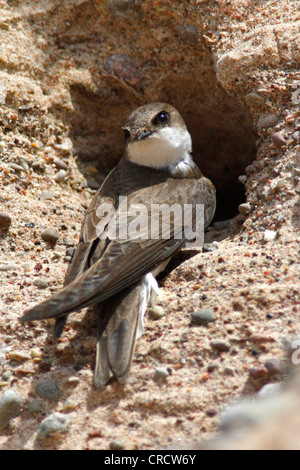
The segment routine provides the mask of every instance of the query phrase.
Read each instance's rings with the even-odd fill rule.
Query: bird
[[[123,128],[125,140],[125,150],[122,157],[106,178],[94,196],[87,210],[82,224],[79,242],[66,275],[63,288],[39,304],[24,312],[20,320],[24,322],[55,318],[54,335],[56,339],[62,334],[68,315],[87,307],[93,307],[97,318],[96,351],[94,382],[95,388],[102,388],[114,378],[122,385],[128,380],[136,341],[142,334],[144,329],[144,317],[147,307],[154,304],[158,290],[157,275],[165,268],[169,261],[187,242],[183,219],[177,219],[171,213],[168,224],[170,231],[163,234],[164,214],[171,205],[181,208],[188,204],[193,208],[198,204],[204,205],[204,227],[208,226],[212,220],[216,209],[216,190],[211,181],[205,177],[192,158],[192,140],[182,116],[174,107],[167,103],[156,102],[141,106],[132,112],[125,121]],[[138,220],[136,208],[144,208],[143,217]],[[164,208],[155,214],[152,210],[154,206]],[[189,228],[194,227],[195,210]]]

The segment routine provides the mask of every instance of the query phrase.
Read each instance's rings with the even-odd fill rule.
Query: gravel
[[[17,267],[16,265],[5,264],[1,264],[0,267],[0,271],[14,271],[18,268]]]
[[[277,148],[281,148],[282,146],[286,145],[286,141],[282,133],[280,132],[276,132],[271,136],[272,140],[272,141]]]
[[[54,195],[52,191],[46,190],[44,191],[42,191],[40,195],[40,199],[43,201],[50,200],[54,198]]]
[[[10,420],[20,415],[22,406],[22,402],[20,397],[18,393],[10,389],[5,391],[2,395],[0,399],[0,428],[5,428],[9,424]]]
[[[265,230],[263,238],[264,241],[267,242],[274,241],[277,235],[277,232],[273,230]]]
[[[251,205],[248,203],[243,203],[239,205],[238,210],[242,215],[246,216],[250,213],[251,209]]]
[[[44,381],[37,385],[35,390],[38,396],[45,399],[52,401],[56,401],[59,399],[60,395],[60,391],[58,386],[56,382],[52,381]]]
[[[193,324],[202,325],[206,325],[216,320],[216,317],[212,309],[203,308],[193,313],[191,317],[191,320]]]
[[[10,215],[6,212],[4,212],[0,211],[0,231],[6,231],[10,228],[12,221],[12,219]]]
[[[34,414],[39,414],[43,412],[44,408],[42,404],[42,403],[37,400],[31,400],[28,405],[28,409],[29,413]]]
[[[278,118],[276,115],[272,114],[264,114],[259,117],[259,119],[257,125],[259,129],[266,129],[274,126],[278,122]]]
[[[14,360],[18,362],[23,362],[28,360],[32,358],[31,357],[29,353],[25,351],[16,350],[7,353],[7,358],[11,360]]]
[[[67,426],[71,419],[70,415],[64,414],[57,412],[55,412],[43,420],[38,429],[37,436],[40,439],[44,439],[53,435],[53,434],[64,433],[68,432],[68,428]]]
[[[46,289],[48,286],[48,282],[40,278],[38,278],[33,281],[33,285],[34,285],[40,289]]]
[[[210,347],[215,350],[219,352],[228,352],[230,349],[230,343],[224,340],[219,339],[215,339],[210,342]]]
[[[218,248],[218,243],[214,241],[215,242],[209,243],[204,243],[203,248],[203,252],[209,252],[216,251]]]
[[[43,230],[41,234],[42,239],[47,242],[54,244],[58,241],[59,237],[59,234],[57,230],[53,228],[48,228],[44,230]]]
[[[64,161],[58,158],[55,158],[54,161],[54,163],[57,169],[62,170],[67,170],[68,168],[68,164]]]
[[[124,445],[123,441],[119,440],[120,439],[115,439],[109,443],[109,448],[112,450],[121,450],[125,449],[125,445]]]
[[[165,315],[165,312],[163,308],[159,306],[155,306],[153,307],[152,307],[147,310],[148,316],[152,319],[157,320],[161,318]]]
[[[67,174],[65,170],[64,169],[60,169],[62,170],[59,170],[57,174],[55,176],[55,180],[57,183],[61,183],[65,181]]]
[[[157,381],[166,381],[169,375],[169,373],[167,369],[160,367],[156,369],[154,375],[154,380]]]

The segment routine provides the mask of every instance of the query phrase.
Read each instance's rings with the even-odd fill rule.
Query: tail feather
[[[94,379],[94,383],[97,388],[104,386],[113,374],[119,383],[123,383],[126,379],[130,369],[136,338],[137,328],[139,320],[140,311],[141,291],[142,285],[140,283],[131,288],[122,291],[119,295],[105,301],[102,306],[100,313],[97,307],[96,312],[98,316],[97,344],[96,349],[96,362]],[[105,319],[109,319],[103,331]]]

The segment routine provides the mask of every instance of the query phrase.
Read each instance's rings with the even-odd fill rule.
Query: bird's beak
[[[134,141],[135,140],[139,141],[151,135],[154,132],[144,130],[139,132],[135,135]]]

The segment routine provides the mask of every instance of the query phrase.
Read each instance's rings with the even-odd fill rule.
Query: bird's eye
[[[129,130],[128,129],[124,129],[124,134],[126,142],[131,136],[131,134]]]
[[[167,112],[163,111],[159,113],[158,113],[154,120],[154,123],[157,124],[166,124],[169,120],[169,114]]]

